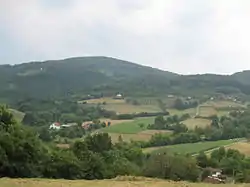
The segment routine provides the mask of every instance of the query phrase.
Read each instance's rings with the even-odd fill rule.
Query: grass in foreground
[[[140,178],[126,179],[126,176],[124,180],[117,179],[109,180],[95,180],[91,181],[81,180],[72,180],[74,181],[66,180],[61,180],[39,179],[12,179],[4,178],[0,179],[0,187],[211,187],[209,186],[216,187],[249,187],[250,185],[248,184],[214,184],[196,183],[182,182],[178,182],[162,180],[154,179]]]
[[[144,118],[140,118],[136,119],[133,121],[129,122],[121,123],[102,129],[102,132],[114,133],[127,134],[134,134],[138,133],[147,129],[147,125],[153,123],[155,118],[156,117],[146,117]],[[139,126],[139,124],[144,124],[144,126],[142,127]]]
[[[161,153],[166,152],[184,154],[193,154],[198,153],[201,151],[205,151],[218,147],[227,145],[235,142],[237,140],[219,140],[221,141],[216,141],[202,142],[194,143],[180,144],[167,146],[157,147],[147,148],[143,150],[146,153]]]

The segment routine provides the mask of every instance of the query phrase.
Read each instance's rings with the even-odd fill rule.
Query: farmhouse
[[[222,175],[222,170],[213,168],[207,168],[211,173],[212,174],[208,176],[208,177],[203,180],[203,182],[212,183],[214,184],[225,183],[225,179],[226,177]]]
[[[61,127],[60,123],[58,122],[54,122],[54,123],[50,125],[49,129],[59,130]]]
[[[119,93],[113,98],[116,99],[123,99],[123,95]]]

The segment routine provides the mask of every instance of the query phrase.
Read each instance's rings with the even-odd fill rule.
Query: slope
[[[73,97],[81,97],[88,94],[99,94],[112,95],[118,92],[122,92],[126,95],[133,96],[155,96],[171,94],[190,94],[195,95],[208,94],[212,94],[216,92],[228,94],[250,94],[250,85],[246,83],[245,77],[250,77],[250,72],[242,72],[229,76],[208,74],[202,75],[190,75],[186,76],[160,70],[113,58],[103,57],[80,57],[76,58],[70,58],[62,60],[56,60],[41,62],[33,62],[16,65],[0,65],[0,102],[14,103],[25,98],[44,98]]]

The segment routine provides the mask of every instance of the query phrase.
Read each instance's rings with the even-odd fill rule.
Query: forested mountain
[[[250,94],[250,85],[247,78],[250,77],[250,72],[247,71],[228,76],[208,74],[200,75],[190,75],[186,76],[177,74],[139,65],[133,63],[112,58],[102,57],[81,57],[77,58],[69,58],[69,59],[27,63],[16,65],[0,65],[0,98],[5,102],[16,101],[27,97],[36,98],[49,98],[75,96],[83,96],[89,94],[113,94],[120,91],[126,95],[141,96],[145,96],[173,94],[187,94],[194,93],[199,94],[219,92],[228,93],[239,93]]]

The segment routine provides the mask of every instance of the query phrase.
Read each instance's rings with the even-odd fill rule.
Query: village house
[[[50,125],[49,129],[59,130],[61,127],[60,123],[58,122],[54,122],[54,123]]]
[[[212,183],[214,184],[225,183],[225,178],[227,178],[223,175],[222,174],[222,170],[213,168],[207,168],[211,173],[211,175],[210,175],[203,180],[203,182]]]
[[[124,99],[122,94],[118,93],[114,98],[115,99]]]

